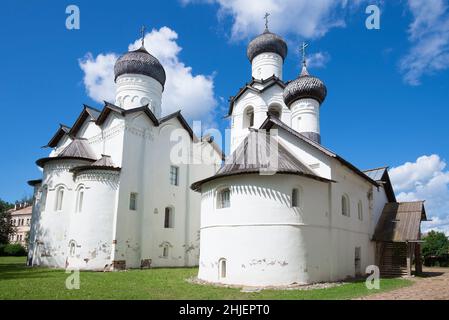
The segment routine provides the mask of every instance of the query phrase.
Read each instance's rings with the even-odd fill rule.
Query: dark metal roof
[[[389,167],[381,167],[379,168],[364,170],[363,172],[372,179],[376,181],[381,181],[383,176],[384,176],[385,172],[388,168]]]
[[[73,137],[75,137],[81,127],[87,119],[94,121],[96,121],[101,112],[100,110],[96,109],[85,104],[83,104],[83,109],[75,122],[70,130],[69,135]]]
[[[42,179],[38,179],[34,180],[31,180],[27,181],[27,184],[34,187],[36,185],[42,183]]]
[[[55,160],[68,159],[75,159],[91,161],[95,161],[96,159],[94,152],[93,152],[85,139],[80,139],[76,138],[69,145],[64,148],[64,150],[55,157],[50,157],[42,158],[36,161],[36,164],[42,168],[47,162]]]
[[[58,156],[63,157],[76,157],[94,159],[96,158],[95,154],[91,149],[86,139],[75,138],[69,145],[67,145],[64,149]]]
[[[215,175],[192,184],[191,188],[196,191],[199,191],[202,185],[207,182],[220,178],[244,174],[258,174],[266,172],[272,172],[276,174],[290,174],[299,175],[325,182],[332,182],[330,180],[323,178],[315,174],[308,166],[304,164],[287,150],[282,144],[277,143],[277,152],[269,136],[256,130],[252,129],[248,135],[237,148],[226,160],[223,166],[219,169]],[[272,163],[270,156],[277,155],[276,160],[277,163]]]
[[[57,145],[64,135],[68,134],[71,128],[65,125],[61,124],[60,124],[58,129],[54,136],[52,137],[45,147],[49,147],[53,148],[57,146]]]
[[[128,52],[121,56],[114,65],[115,81],[120,75],[127,74],[139,74],[148,76],[156,80],[164,87],[166,79],[165,71],[159,60],[152,55],[143,47],[136,50]]]
[[[266,28],[265,31],[260,35],[254,38],[249,44],[247,48],[247,56],[250,62],[259,54],[267,52],[271,52],[279,54],[282,58],[284,60],[287,54],[288,50],[286,42],[279,36],[271,32]]]
[[[381,168],[377,168],[363,171],[366,175],[375,181],[379,183],[384,185],[385,192],[389,202],[396,202],[396,197],[394,191],[388,172],[388,167],[379,167]]]
[[[98,160],[94,162],[89,165],[85,165],[72,168],[70,171],[76,174],[77,174],[83,171],[92,170],[96,170],[115,171],[119,171],[122,169],[120,168],[115,166],[110,156],[106,155],[102,155],[102,157]]]
[[[99,125],[103,124],[106,119],[107,119],[108,115],[112,112],[118,113],[119,115],[123,115],[125,110],[125,109],[119,107],[113,104],[106,101],[104,101],[104,106],[102,110],[98,116],[97,121],[96,119],[96,124]]]
[[[284,89],[286,85],[284,82],[274,75],[270,77],[269,78],[260,80],[258,79],[253,78],[250,82],[245,84],[245,86],[241,87],[235,96],[230,97],[229,101],[230,103],[229,107],[228,116],[232,115],[233,108],[234,106],[234,102],[243,94],[248,90],[255,92],[255,93],[259,94],[270,88],[275,85],[279,85],[282,89]],[[262,89],[257,89],[259,88],[254,87],[254,84],[258,84],[265,85]]]
[[[278,118],[268,114],[267,118],[261,126],[260,129],[264,129],[269,130],[275,125],[280,128],[286,131],[310,145],[328,156],[336,159],[342,164],[350,169],[355,173],[373,185],[378,186],[378,183],[369,177],[352,164],[335,153],[331,151],[315,141],[307,137],[296,131],[284,123]]]
[[[289,82],[285,88],[283,93],[284,103],[288,106],[299,99],[310,98],[317,100],[321,104],[325,100],[327,93],[327,89],[324,83],[318,78],[310,75],[307,70],[305,64],[300,75],[297,79]]]
[[[426,214],[424,206],[424,201],[417,201],[415,202],[392,202],[385,204],[384,208],[375,230],[373,240],[377,241],[396,242],[415,241],[420,239],[420,222],[426,220]]]

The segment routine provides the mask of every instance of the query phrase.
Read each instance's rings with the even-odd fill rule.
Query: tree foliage
[[[11,216],[8,212],[12,207],[13,209],[13,205],[0,199],[0,244],[7,244],[9,241],[9,235],[15,233],[15,228],[11,223]]]
[[[449,239],[443,232],[431,231],[423,238],[424,242],[422,246],[422,253],[424,257],[441,257],[449,253]]]

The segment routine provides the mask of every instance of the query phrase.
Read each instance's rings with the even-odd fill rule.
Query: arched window
[[[218,266],[219,264],[219,275],[220,279],[222,279],[226,278],[227,272],[226,267],[227,267],[226,263],[226,259],[222,258],[219,261]]]
[[[342,215],[347,216],[349,217],[350,213],[349,202],[349,197],[347,195],[343,195],[341,199],[341,203]]]
[[[358,204],[358,218],[359,220],[363,220],[363,206],[362,201],[359,201]]]
[[[164,228],[173,228],[174,226],[174,217],[173,208],[171,207],[167,207],[165,208],[164,223]]]
[[[230,206],[230,189],[226,187],[221,189],[217,192],[217,201],[216,205],[218,209],[227,208],[231,207]]]
[[[76,212],[81,212],[82,210],[83,205],[84,195],[85,188],[82,186],[80,186],[77,191],[76,206]]]
[[[75,240],[71,240],[69,243],[69,253],[70,257],[75,257],[76,251],[76,244]]]
[[[43,186],[41,195],[41,199],[40,204],[41,212],[45,211],[46,202],[48,190],[48,188],[47,186]]]
[[[276,106],[270,106],[268,110],[269,113],[276,118],[280,119],[281,117],[282,112],[280,107]]]
[[[254,125],[254,108],[252,107],[247,107],[249,108],[245,109],[244,114],[243,128],[247,128],[255,126]]]
[[[61,186],[56,189],[56,198],[55,207],[55,211],[60,211],[62,210],[64,194],[64,187]]]
[[[168,258],[169,256],[169,246],[168,244],[164,244],[163,247],[162,257],[164,258]]]

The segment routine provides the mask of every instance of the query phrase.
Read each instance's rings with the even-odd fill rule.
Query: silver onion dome
[[[159,60],[152,55],[142,46],[138,49],[133,51],[128,52],[121,56],[114,65],[115,81],[120,75],[127,74],[139,74],[148,76],[156,80],[164,87],[166,79],[165,71]]]
[[[307,70],[306,66],[304,63],[300,76],[296,79],[289,82],[285,88],[283,95],[284,103],[288,106],[299,99],[307,98],[311,98],[317,100],[321,104],[325,100],[327,93],[327,89],[324,83],[318,78],[310,75]]]
[[[264,32],[260,35],[253,39],[249,44],[247,48],[247,56],[250,62],[258,55],[265,52],[271,52],[279,54],[282,58],[284,60],[286,56],[288,51],[286,42],[279,36],[270,32],[267,27]]]

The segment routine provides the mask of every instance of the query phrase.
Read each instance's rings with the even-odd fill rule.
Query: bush
[[[0,256],[4,256],[4,247],[7,245],[3,244],[0,244]]]
[[[0,255],[9,256],[26,256],[27,254],[27,252],[25,248],[20,244],[8,244],[3,246],[3,249],[0,249]]]

